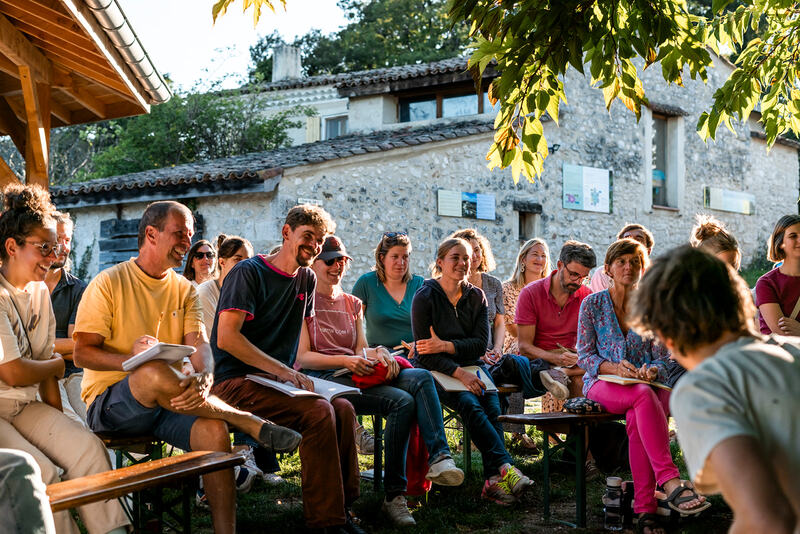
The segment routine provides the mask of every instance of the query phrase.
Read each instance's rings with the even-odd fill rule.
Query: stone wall
[[[737,125],[735,134],[722,127],[715,142],[704,143],[694,130],[698,115],[710,105],[713,92],[730,70],[722,61],[712,71],[708,85],[687,79],[683,88],[664,85],[659,71],[651,68],[643,75],[648,96],[653,104],[675,106],[689,113],[682,121],[684,192],[677,211],[651,207],[651,179],[648,164],[651,125],[647,111],[640,122],[617,102],[606,112],[601,91],[590,88],[588,80],[572,72],[566,81],[568,104],[563,106],[558,127],[553,121],[544,123],[549,145],[560,144],[559,150],[546,159],[544,176],[533,184],[524,180],[514,185],[510,171],[488,171],[485,156],[493,137],[489,133],[291,168],[285,171],[276,193],[202,198],[197,200],[197,210],[205,217],[207,238],[220,232],[237,233],[253,241],[257,251],[265,251],[279,240],[281,222],[287,210],[301,198],[318,199],[337,221],[339,232],[355,261],[344,285],[349,288],[358,276],[371,268],[374,248],[383,231],[408,231],[413,242],[412,269],[426,276],[438,242],[452,231],[473,225],[490,240],[497,260],[497,277],[508,277],[519,247],[518,214],[513,208],[514,201],[534,201],[544,207],[537,228],[550,245],[554,260],[565,239],[576,239],[587,242],[597,249],[599,262],[621,226],[629,222],[641,222],[656,235],[656,255],[678,244],[687,243],[695,215],[707,211],[726,223],[741,242],[744,266],[757,254],[763,255],[765,239],[777,218],[786,213],[797,213],[798,185],[798,150],[777,144],[767,153],[764,142],[750,137],[750,124]],[[566,163],[610,169],[613,173],[613,213],[603,214],[562,209],[562,164]],[[496,194],[496,221],[442,217],[437,214],[437,189]],[[707,185],[755,194],[755,216],[703,209],[703,187]],[[99,221],[117,215],[112,208],[74,210],[79,257],[99,232]],[[139,217],[144,204],[132,204],[123,209],[122,218]],[[96,273],[97,255],[96,248],[92,266]]]

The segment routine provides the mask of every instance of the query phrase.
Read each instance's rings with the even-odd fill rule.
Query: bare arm
[[[196,332],[192,332],[185,335],[183,339],[183,344],[193,346],[197,349],[190,357],[192,367],[198,372],[204,372],[212,375],[214,371],[214,362],[212,350],[204,333]]]
[[[103,348],[104,337],[99,334],[82,332],[75,333],[75,345],[73,355],[73,360],[76,365],[83,368],[100,371],[122,371],[122,363],[132,355],[130,354],[122,354],[108,351]]]
[[[735,513],[734,522],[730,530],[731,533],[766,532],[778,534],[788,534],[800,532],[800,520],[793,511],[787,495],[776,481],[776,474],[764,456],[760,454],[758,442],[752,436],[735,436],[724,440],[712,449],[707,461],[716,476],[725,499]]]
[[[18,358],[6,363],[0,365],[0,379],[10,386],[17,387],[28,386],[38,384],[49,378],[58,379],[64,376],[64,360],[60,357],[55,355],[51,358],[46,360],[33,360],[26,358]]]
[[[536,329],[536,325],[518,325],[518,345],[520,353],[530,359],[542,359],[554,365],[571,366],[577,362],[577,354],[568,351],[560,352],[553,352],[542,349],[533,344],[533,340],[535,336]]]
[[[60,392],[58,384],[58,379],[54,376],[50,376],[41,381],[39,385],[39,394],[43,402],[55,408],[60,411],[63,411]]]
[[[507,322],[506,325],[506,329],[509,335],[513,337],[518,337],[518,333],[517,326],[515,323],[511,322]]]
[[[74,330],[74,324],[70,324],[68,328],[68,338],[56,338],[55,343],[54,352],[61,354],[64,359],[71,360],[73,359],[72,354],[74,350],[74,341],[72,337]]]
[[[246,364],[276,376],[281,380],[291,383],[297,387],[313,391],[313,383],[304,375],[295,371],[262,351],[248,340],[240,331],[246,317],[246,313],[236,310],[225,310],[219,314],[217,326],[217,346]]]
[[[769,327],[772,333],[776,334],[783,335],[782,331],[779,324],[779,320],[784,317],[784,315],[778,303],[770,302],[772,303],[766,303],[759,306],[759,312]]]
[[[502,354],[503,347],[506,331],[505,321],[503,315],[499,314],[495,314],[493,328],[492,332],[493,346],[494,351],[498,354]]]

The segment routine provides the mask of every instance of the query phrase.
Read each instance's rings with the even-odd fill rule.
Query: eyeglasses
[[[31,242],[26,240],[25,243],[35,247],[39,249],[42,256],[47,257],[54,253],[57,256],[61,254],[66,250],[66,246],[56,243],[37,243]]]
[[[384,232],[383,235],[384,238],[389,238],[389,239],[398,237],[403,236],[408,236],[408,233],[404,231],[400,232]]]
[[[588,274],[586,275],[582,275],[579,273],[572,271],[568,268],[565,265],[564,268],[567,273],[567,274],[571,281],[573,281],[577,282],[582,281],[588,278]]]
[[[338,256],[340,257],[332,258],[327,260],[323,260],[324,264],[329,267],[340,261],[341,261],[346,264],[347,260],[347,258],[343,256]]]
[[[216,255],[214,251],[210,251],[206,252],[196,252],[195,254],[195,258],[201,258],[214,259]]]

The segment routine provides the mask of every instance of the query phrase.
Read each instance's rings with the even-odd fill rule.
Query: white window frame
[[[662,209],[680,211],[685,210],[685,158],[684,153],[685,133],[684,116],[667,116],[665,172],[665,182],[667,190],[667,206],[659,206],[653,205],[652,179],[652,150],[654,130],[653,125],[653,114],[650,108],[643,106],[640,128],[643,162],[641,171],[644,179],[643,196],[643,207],[646,212],[650,212],[654,209]]]
[[[324,126],[323,139],[327,140],[329,139],[328,134],[329,121],[337,121],[343,119],[345,120],[345,129],[349,128],[349,116],[346,114],[342,115],[338,115],[326,117],[324,119]],[[345,135],[349,132],[345,131],[344,133],[340,134],[340,136]]]

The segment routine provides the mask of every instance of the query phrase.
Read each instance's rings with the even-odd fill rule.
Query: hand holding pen
[[[462,382],[467,389],[469,391],[478,396],[482,396],[486,390],[486,384],[480,379],[478,375],[470,373],[459,367],[455,371],[452,376]]]

